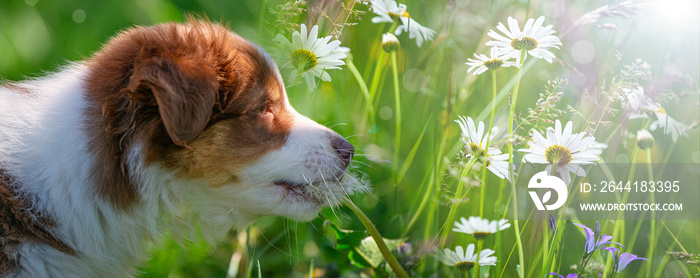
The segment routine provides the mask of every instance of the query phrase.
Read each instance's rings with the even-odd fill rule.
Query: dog
[[[346,170],[354,154],[354,147],[337,133],[301,115],[291,107],[277,66],[265,51],[219,24],[201,20],[133,28],[118,34],[88,60],[71,64],[51,75],[23,82],[7,82],[0,87],[0,277],[118,277],[135,275],[134,266],[145,257],[144,244],[158,240],[167,232],[183,237],[192,235],[195,227],[201,227],[202,236],[209,242],[221,240],[232,227],[244,227],[262,215],[276,215],[302,221],[312,220],[324,206],[338,206],[347,196],[362,189],[362,185],[347,176]]]

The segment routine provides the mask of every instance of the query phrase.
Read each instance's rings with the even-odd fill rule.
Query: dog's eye
[[[269,113],[273,113],[272,106],[268,103],[265,104],[265,105],[260,108],[259,112],[264,115],[265,114]]]

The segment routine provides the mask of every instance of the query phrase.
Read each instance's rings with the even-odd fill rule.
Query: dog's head
[[[96,179],[100,196],[125,210],[134,204],[149,198],[163,199],[169,193],[177,199],[201,198],[200,203],[207,206],[212,217],[222,214],[242,214],[253,218],[262,215],[279,215],[301,220],[310,220],[326,205],[335,205],[358,188],[348,185],[351,179],[343,178],[354,153],[354,147],[337,133],[301,115],[291,107],[277,66],[263,50],[219,25],[198,21],[183,24],[167,24],[129,30],[112,39],[88,64],[89,72],[86,78],[88,99],[94,104],[89,112],[96,119],[88,126],[95,135],[92,142],[98,164]]]

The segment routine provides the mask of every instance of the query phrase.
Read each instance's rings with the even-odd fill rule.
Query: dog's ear
[[[209,121],[216,98],[217,86],[215,68],[206,62],[189,58],[171,57],[154,50],[144,49],[136,62],[127,92],[131,100],[145,105],[157,105],[160,116],[167,132],[176,145],[185,147],[201,133]]]

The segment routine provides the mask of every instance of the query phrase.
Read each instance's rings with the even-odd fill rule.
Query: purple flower
[[[586,236],[586,243],[585,248],[586,254],[591,254],[600,247],[605,244],[613,243],[618,245],[624,248],[624,246],[619,243],[610,241],[613,237],[605,234],[600,235],[600,224],[596,220],[596,232],[595,232],[586,226],[582,224],[576,223],[572,223],[575,225],[584,228]]]
[[[551,275],[558,275],[560,278],[578,278],[578,275],[575,273],[573,273],[569,274],[565,277],[562,275],[557,273],[551,272],[553,273],[549,273],[548,276]]]
[[[623,271],[632,261],[639,260],[643,260],[648,261],[648,259],[641,257],[635,255],[630,253],[623,253],[618,256],[616,256],[619,252],[618,248],[612,247],[604,247],[600,249],[611,251],[610,252],[613,258],[613,265],[614,271],[618,273]]]

